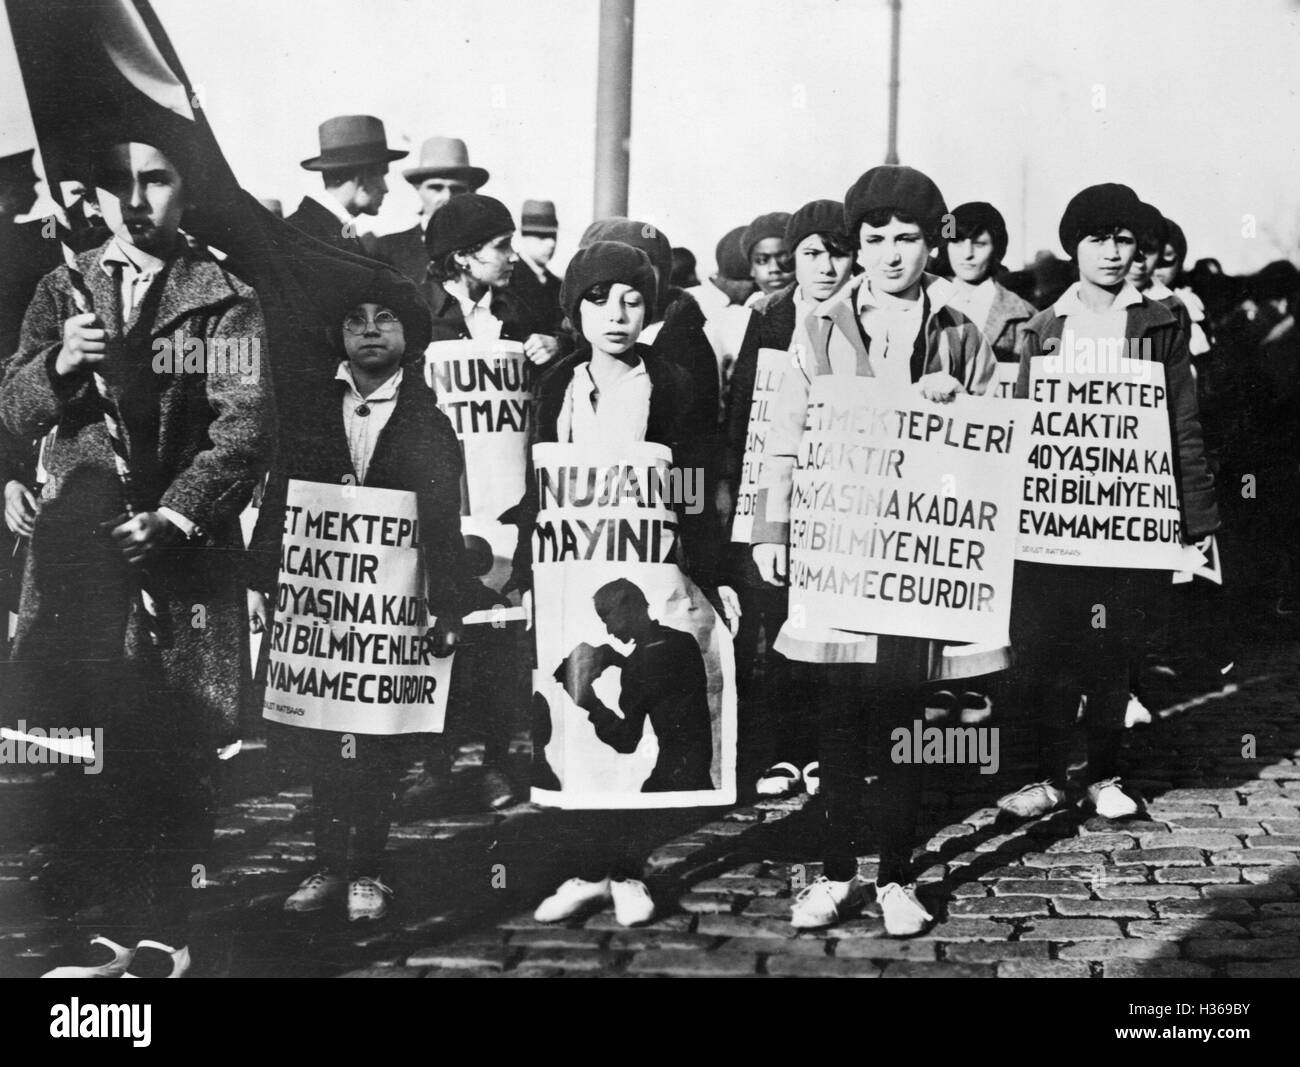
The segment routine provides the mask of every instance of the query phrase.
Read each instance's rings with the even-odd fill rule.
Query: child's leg
[[[814,673],[822,799],[825,812],[822,846],[825,876],[832,881],[846,881],[856,876],[858,869],[856,839],[861,826],[864,807],[864,779],[867,769],[863,700],[862,671],[853,665],[819,666]]]
[[[870,795],[880,848],[880,860],[877,884],[883,886],[893,881],[906,886],[911,880],[911,856],[915,842],[923,776],[923,764],[896,763],[889,757],[892,750],[891,734],[897,728],[911,729],[913,721],[921,716],[919,690],[913,688],[889,687],[866,691],[864,712],[868,718],[870,746],[878,766],[878,780]]]
[[[314,750],[311,755],[312,770],[311,780],[313,799],[312,810],[318,869],[344,877],[348,869],[348,850],[350,830],[349,805],[350,783],[347,778],[347,762],[342,758],[341,735],[323,733],[319,739],[314,739]]]

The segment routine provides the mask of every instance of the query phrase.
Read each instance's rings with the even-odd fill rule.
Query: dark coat
[[[463,465],[459,443],[448,419],[438,408],[433,392],[424,382],[417,368],[406,368],[391,415],[377,439],[363,486],[406,491],[416,493],[422,546],[425,556],[430,610],[435,616],[460,618],[463,545],[460,527],[460,482]],[[252,567],[249,585],[269,593],[276,591],[288,484],[289,479],[338,484],[356,480],[343,420],[342,399],[346,384],[331,377],[317,383],[296,400],[303,409],[314,413],[315,435],[300,441],[273,467],[250,545]]]
[[[470,337],[459,302],[438,281],[427,279],[422,288],[432,310],[432,342],[465,339]],[[499,289],[493,291],[489,307],[492,314],[502,322],[501,339],[523,342],[528,335],[521,327],[521,311],[514,298],[508,291]]]
[[[335,215],[311,198],[304,197],[295,211],[284,220],[312,237],[341,250],[363,256],[372,256],[372,250],[354,230],[352,236],[344,236],[344,228]]]
[[[535,334],[560,336],[564,317],[560,304],[561,280],[543,267],[545,281],[540,281],[532,268],[520,261],[515,266],[508,289],[520,310],[521,316],[521,329],[525,337]]]
[[[430,261],[424,239],[424,229],[420,222],[409,229],[378,237],[375,246],[375,258],[392,266],[419,284],[423,284],[426,278],[426,272]]]
[[[519,526],[521,531],[515,554],[511,585],[520,588],[531,588],[531,534],[538,510],[531,456],[531,445],[557,441],[559,418],[569,386],[578,367],[592,358],[590,347],[584,347],[549,366],[534,388],[533,408],[530,419],[531,433],[525,495],[506,520]],[[680,368],[658,357],[652,349],[639,343],[635,348],[645,365],[652,386],[645,440],[672,448],[674,466],[684,466],[680,457],[698,452],[697,428],[689,413],[690,377]],[[684,514],[679,508],[685,569],[701,587],[716,587],[719,551],[717,517],[713,498],[705,491],[702,511],[697,515]]]
[[[13,436],[31,441],[57,426],[26,568],[7,696],[29,722],[48,717],[58,724],[110,725],[117,716],[147,711],[180,719],[193,734],[221,740],[235,736],[248,694],[249,661],[239,516],[274,454],[274,411],[267,356],[263,349],[251,382],[230,371],[171,373],[154,371],[159,341],[214,340],[263,342],[263,318],[255,294],[217,264],[182,250],[156,279],[101,368],[126,422],[136,475],[135,498],[140,511],[168,507],[197,524],[199,535],[161,551],[150,568],[155,593],[175,628],[174,645],[159,652],[152,647],[142,624],[136,572],[98,528],[123,511],[123,495],[95,387],[86,372],[56,380],[53,370],[66,319],[77,313],[68,270],[61,266],[40,281],[24,322],[20,346],[0,388],[0,423]],[[77,256],[95,308],[113,337],[121,331],[115,285],[100,267],[98,250]]]
[[[1151,359],[1164,365],[1168,397],[1167,404],[1175,471],[1180,487],[1179,498],[1186,540],[1191,542],[1217,530],[1220,524],[1213,479],[1208,466],[1199,416],[1195,382],[1192,376],[1186,336],[1179,327],[1176,317],[1165,307],[1144,297],[1141,303],[1127,307],[1126,338],[1147,340],[1150,346],[1143,345],[1144,359],[1148,350]],[[1036,315],[1026,326],[1027,336],[1015,393],[1018,398],[1028,398],[1031,360],[1052,350],[1060,343],[1067,318],[1058,316],[1050,306]]]

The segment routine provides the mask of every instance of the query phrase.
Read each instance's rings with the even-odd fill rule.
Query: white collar
[[[1145,295],[1150,299],[1154,301],[1162,301],[1176,294],[1158,280],[1153,280],[1151,284],[1146,291]]]
[[[618,379],[614,386],[620,385],[634,377],[641,376],[648,376],[644,360],[638,357],[637,364],[629,369],[628,373]],[[592,387],[597,388],[591,373],[591,360],[586,360],[579,365],[578,372],[583,373]]]
[[[355,227],[356,221],[335,198],[327,193],[320,193],[312,192],[307,196],[326,209],[340,221],[346,224],[351,224]]]
[[[486,289],[482,297],[476,302],[470,299],[466,285],[457,277],[443,283],[445,290],[450,293],[460,306],[464,316],[467,320],[477,307],[489,314],[492,292],[491,288]]]
[[[395,399],[404,373],[404,368],[400,366],[394,374],[379,386],[368,396],[363,397],[357,387],[351,371],[351,366],[347,360],[342,360],[335,376],[335,380],[344,381],[354,399],[367,403],[376,403]]]
[[[165,266],[165,261],[135,246],[125,242],[114,236],[105,247],[100,259],[100,263],[105,272],[111,274],[108,268],[110,264],[125,266],[139,276],[155,274]]]
[[[944,278],[927,273],[922,274],[921,285],[922,292],[914,302],[889,299],[887,303],[881,301],[880,296],[872,290],[865,274],[853,280],[824,304],[829,305],[843,294],[844,299],[850,300],[859,311],[869,308],[897,311],[905,314],[923,307],[923,296],[928,295],[931,305],[931,313],[948,303],[953,294],[953,283]]]
[[[1060,297],[1053,306],[1053,310],[1056,315],[1062,317],[1072,314],[1094,314],[1080,300],[1081,282],[1074,282]],[[1126,281],[1108,311],[1118,311],[1141,303],[1144,297],[1131,284]]]

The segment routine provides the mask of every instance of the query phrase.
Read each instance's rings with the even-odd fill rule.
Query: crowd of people
[[[870,889],[858,873],[866,843],[880,855],[874,890],[888,935],[913,936],[933,919],[914,889],[923,766],[884,759],[892,730],[921,716],[971,724],[1018,713],[1037,728],[1039,771],[997,801],[1008,819],[1034,819],[1076,802],[1111,820],[1136,816],[1143,802],[1123,763],[1123,735],[1175,686],[1199,688],[1231,679],[1239,636],[1266,617],[1300,613],[1300,566],[1292,516],[1300,496],[1299,271],[1285,259],[1242,279],[1204,258],[1188,269],[1184,230],[1124,184],[1090,185],[1064,204],[1058,233],[1066,259],[1044,254],[1022,271],[1007,268],[1007,220],[992,203],[950,205],[930,176],[898,164],[869,168],[842,195],[763,214],[721,236],[709,278],[657,227],[628,217],[594,220],[560,278],[549,269],[560,228],[552,202],[529,199],[517,217],[483,189],[491,180],[458,138],[431,136],[403,174],[422,204],[415,226],[377,239],[357,226],[384,202],[389,167],[409,154],[389,146],[379,118],[348,115],[321,124],[319,154],[300,164],[323,182],[284,222],[370,271],[332,299],[332,327],[290,395],[273,379],[274,344],[252,373],[157,374],[157,348],[271,337],[288,310],[235,248],[207,247],[186,233],[195,177],[144,136],[106,138],[85,156],[83,188],[56,227],[73,255],[64,263],[49,220],[15,221],[35,204],[32,152],[0,160],[0,422],[11,629],[3,690],[8,718],[104,727],[101,775],[62,767],[46,827],[52,846],[39,879],[60,915],[107,907],[106,930],[55,976],[181,976],[190,969],[189,896],[212,840],[217,758],[262,729],[286,774],[311,783],[315,868],[283,904],[293,914],[343,907],[351,921],[381,920],[391,907],[384,852],[395,811],[431,812],[447,801],[458,746],[484,742],[476,803],[491,811],[524,799],[530,780],[509,749],[530,708],[531,630],[462,626],[474,609],[532,602],[534,491],[526,491],[510,519],[520,530],[508,584],[484,600],[482,545],[462,533],[464,454],[424,366],[430,342],[517,341],[530,367],[529,443],[662,444],[679,467],[701,472],[704,507],[682,510],[677,562],[734,632],[742,793],[820,796],[822,874],[790,903],[795,928],[826,927],[860,909]],[[1170,571],[1016,563],[1010,651],[959,674],[940,669],[944,640],[828,629],[789,614],[791,495],[814,382],[822,375],[868,378],[942,405],[960,395],[1029,394],[1029,367],[1069,330],[1095,340],[1144,341],[1145,357],[1163,364],[1183,541],[1221,562],[1222,582],[1172,584]],[[365,734],[259,722],[267,643],[276,619],[289,484],[294,480],[405,491],[416,498],[428,590],[428,656],[456,654],[444,731]],[[624,702],[615,712],[589,686],[574,697],[606,744],[630,752],[651,723],[663,757],[644,791],[709,788],[708,760],[659,713],[664,700],[702,702],[704,681],[682,634],[647,614],[645,593],[626,580],[602,587],[594,607],[623,654]],[[589,845],[584,869],[537,906],[536,919],[556,922],[611,901],[620,923],[645,923],[656,913],[638,846],[650,808],[574,814]],[[794,353],[772,405],[749,541],[731,540],[761,350]],[[1087,762],[1071,766],[1081,716]],[[261,635],[262,670],[250,652],[250,634]],[[247,538],[239,520],[255,504]]]

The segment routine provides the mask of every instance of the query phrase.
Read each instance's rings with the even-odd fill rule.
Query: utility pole
[[[632,92],[634,0],[601,0],[599,34],[594,193],[594,217],[626,216],[628,209],[629,157]]]
[[[899,157],[897,147],[899,90],[900,84],[900,33],[902,0],[890,0],[891,20],[891,47],[889,97],[888,144],[885,164],[899,164]]]

